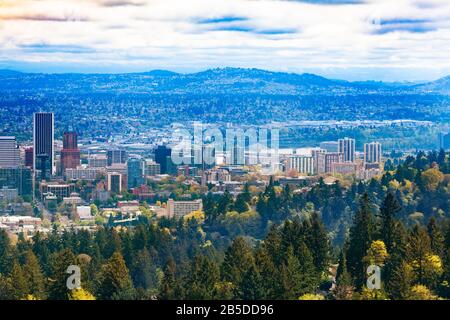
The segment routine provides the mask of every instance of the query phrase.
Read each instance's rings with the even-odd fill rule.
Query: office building
[[[34,153],[33,162],[33,166],[34,170],[39,170],[41,179],[47,179],[48,174],[53,175],[56,173],[55,159],[54,154],[54,114],[46,112],[34,113],[33,122],[33,149]]]
[[[145,175],[148,176],[153,176],[161,174],[161,169],[160,164],[157,163],[152,160],[146,160],[145,163]]]
[[[329,173],[332,172],[332,165],[333,163],[337,163],[344,162],[344,155],[341,153],[318,153],[317,156],[317,174]]]
[[[113,172],[109,172],[107,178],[107,190],[113,193],[120,194],[122,191],[122,175],[121,173]]]
[[[32,196],[32,177],[30,168],[22,167],[16,167],[14,168],[0,168],[0,188],[4,188],[4,187],[13,189],[17,189],[20,196]]]
[[[344,138],[338,140],[338,153],[342,153],[344,156],[344,161],[347,162],[354,162],[355,160],[355,140],[350,138]]]
[[[33,147],[29,147],[25,149],[25,166],[31,168],[33,168],[33,155],[34,157]]]
[[[166,174],[170,171],[171,163],[172,165],[171,156],[171,149],[166,146],[158,146],[154,151],[155,158],[155,162],[159,164],[160,166],[160,170],[161,174]]]
[[[56,197],[61,200],[66,197],[70,197],[70,195],[74,192],[74,188],[75,188],[74,184],[63,183],[53,182],[41,182],[40,185],[40,191],[42,196],[45,197],[48,195],[52,195]]]
[[[104,168],[108,166],[108,159],[106,155],[104,154],[93,154],[95,155],[90,155],[88,158],[88,166],[91,168]]]
[[[99,176],[105,173],[107,171],[103,168],[92,168],[81,166],[79,166],[75,169],[66,169],[65,174],[67,180],[69,181],[74,180],[74,181],[79,180],[88,180],[92,181],[96,180]]]
[[[331,168],[331,172],[334,173],[346,175],[347,174],[356,174],[356,173],[358,169],[358,165],[354,163],[348,162],[334,162],[330,164]]]
[[[19,149],[16,142],[16,138],[11,136],[0,136],[0,168],[17,167],[20,165],[20,154]]]
[[[378,142],[370,142],[372,143],[368,143],[364,144],[364,163],[381,163],[381,159],[382,153],[381,144]]]
[[[107,153],[107,162],[108,166],[112,166],[114,164],[124,164],[126,163],[128,159],[128,155],[126,151],[127,150],[116,149],[114,150],[108,150]]]
[[[308,175],[309,174],[311,175],[315,173],[314,164],[314,157],[312,156],[301,156],[293,155],[295,156],[290,156],[287,158],[286,171],[288,172],[292,170],[294,170],[300,173]]]
[[[61,151],[61,169],[64,174],[67,169],[73,169],[77,168],[80,164],[80,151],[78,148],[77,136],[76,132],[65,132],[63,138],[63,148]]]
[[[139,186],[145,183],[144,175],[145,173],[145,162],[143,159],[137,158],[130,158],[127,163],[127,179],[128,189],[131,189]]]

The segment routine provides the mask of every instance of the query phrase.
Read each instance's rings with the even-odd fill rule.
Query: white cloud
[[[445,0],[368,0],[363,4],[322,5],[299,1],[253,0],[69,0],[62,1],[49,0],[0,0],[0,66],[29,66],[39,61],[43,67],[51,65],[55,71],[59,63],[61,71],[76,71],[77,66],[84,66],[83,70],[102,71],[112,70],[131,71],[166,68],[178,71],[192,71],[211,67],[232,66],[251,67],[298,72],[306,71],[351,78],[369,77],[391,79],[427,79],[450,73],[450,3]]]

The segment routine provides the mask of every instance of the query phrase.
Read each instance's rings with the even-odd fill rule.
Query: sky
[[[300,73],[309,72],[332,78],[351,80],[414,81],[437,79],[450,74],[450,0],[225,0],[0,0],[0,69],[11,69],[29,72],[77,72],[98,73],[138,72],[161,69],[187,73],[220,67],[243,67]]]

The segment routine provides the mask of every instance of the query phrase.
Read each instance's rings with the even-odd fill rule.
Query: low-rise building
[[[167,216],[171,218],[174,217],[181,217],[186,215],[192,212],[202,210],[203,208],[202,200],[201,199],[190,201],[174,201],[173,199],[169,199],[167,203]]]

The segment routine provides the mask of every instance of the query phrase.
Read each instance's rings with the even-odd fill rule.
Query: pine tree
[[[240,284],[244,275],[248,270],[250,266],[254,263],[254,259],[252,249],[242,237],[237,237],[232,244],[227,250],[225,254],[224,260],[221,267],[221,272],[223,280],[228,281],[232,283],[236,286]]]
[[[276,299],[275,295],[277,283],[274,276],[276,274],[276,270],[275,266],[268,253],[266,248],[263,246],[258,248],[255,254],[255,260],[256,268],[264,281],[262,283],[262,287],[261,299]]]
[[[131,279],[129,273],[129,271],[121,254],[116,251],[102,268],[102,273],[100,279],[100,284],[98,290],[98,296],[100,299],[111,300],[109,299],[117,300],[115,299],[128,300],[133,299],[134,293]]]
[[[431,252],[431,248],[430,239],[427,233],[424,228],[416,225],[410,233],[408,240],[407,249],[407,256],[408,260],[412,265],[415,276],[418,283],[426,285],[425,272],[427,257]]]
[[[12,249],[9,237],[5,230],[1,229],[0,232],[0,274],[7,274],[11,271],[12,265],[12,260],[13,260],[11,256],[12,252],[11,253]]]
[[[23,267],[23,271],[27,282],[29,287],[29,293],[38,299],[44,299],[46,294],[45,289],[45,279],[38,261],[35,255],[32,250],[28,250],[25,255],[25,261]]]
[[[434,217],[431,217],[427,226],[428,236],[429,234],[430,239],[430,243],[431,249],[433,252],[441,257],[444,257],[444,242],[445,240],[439,227],[438,226]]]
[[[13,264],[11,274],[11,281],[13,289],[13,296],[10,298],[14,300],[19,300],[25,298],[28,293],[29,295],[29,288],[28,283],[22,268],[18,263],[16,260]]]
[[[347,270],[347,260],[345,254],[345,248],[341,250],[340,254],[338,267],[336,273],[336,286],[333,292],[334,296],[337,300],[347,300],[352,298],[353,290],[352,280],[350,275]]]
[[[185,298],[193,300],[209,300],[213,298],[214,294],[214,288],[215,284],[219,282],[220,278],[220,274],[218,265],[214,261],[209,258],[205,256],[197,255],[192,262],[190,270],[186,276],[185,288]]]
[[[247,272],[246,272],[240,285],[240,297],[244,300],[260,300],[265,298],[265,294],[264,281],[266,281],[261,275],[255,266],[256,265],[251,265]]]
[[[151,258],[148,250],[144,249],[137,252],[135,257],[134,257],[131,269],[131,275],[135,288],[139,288],[148,289],[154,287],[156,283],[155,279],[155,274],[156,272]]]
[[[162,279],[160,290],[160,298],[164,300],[173,300],[181,297],[177,297],[177,293],[179,293],[177,280],[176,275],[176,266],[174,260],[170,257],[165,268],[163,280]]]
[[[312,293],[315,289],[316,282],[314,278],[315,271],[311,255],[307,250],[305,245],[303,250],[302,248],[304,261],[300,262],[298,258],[294,254],[293,248],[289,247],[286,254],[285,261],[281,266],[279,272],[280,285],[279,286],[279,291],[276,296],[280,299],[291,300],[297,300],[302,294]]]
[[[391,257],[386,266],[387,274],[388,272],[385,288],[390,297],[395,300],[403,300],[407,299],[410,293],[410,289],[412,282],[412,278],[411,269],[403,258],[397,255],[398,256]]]
[[[65,249],[53,255],[52,259],[51,268],[50,284],[49,286],[48,299],[53,300],[67,300],[69,295],[70,291],[67,287],[67,280],[70,275],[67,272],[68,267],[72,265],[76,265],[76,259],[73,253],[70,249]]]
[[[249,206],[242,195],[243,194],[239,194],[236,199],[235,203],[234,204],[234,210],[235,210],[240,213],[241,213],[245,212],[249,210]]]
[[[380,235],[381,241],[382,239],[385,244],[389,253],[394,246],[395,228],[395,219],[396,221],[395,215],[399,212],[401,208],[397,200],[393,194],[389,192],[386,197],[380,209],[380,213],[379,215],[381,220]]]
[[[367,194],[364,194],[360,203],[360,207],[355,216],[353,225],[350,230],[349,244],[347,254],[346,252],[348,270],[355,282],[354,282],[357,289],[361,289],[365,283],[366,276],[364,259],[371,244],[373,237],[373,221],[369,199]]]
[[[319,274],[323,272],[327,271],[329,264],[329,241],[325,227],[319,217],[317,212],[313,212],[311,217],[310,230],[306,235],[306,239],[307,245],[313,255],[314,263],[316,270]]]

